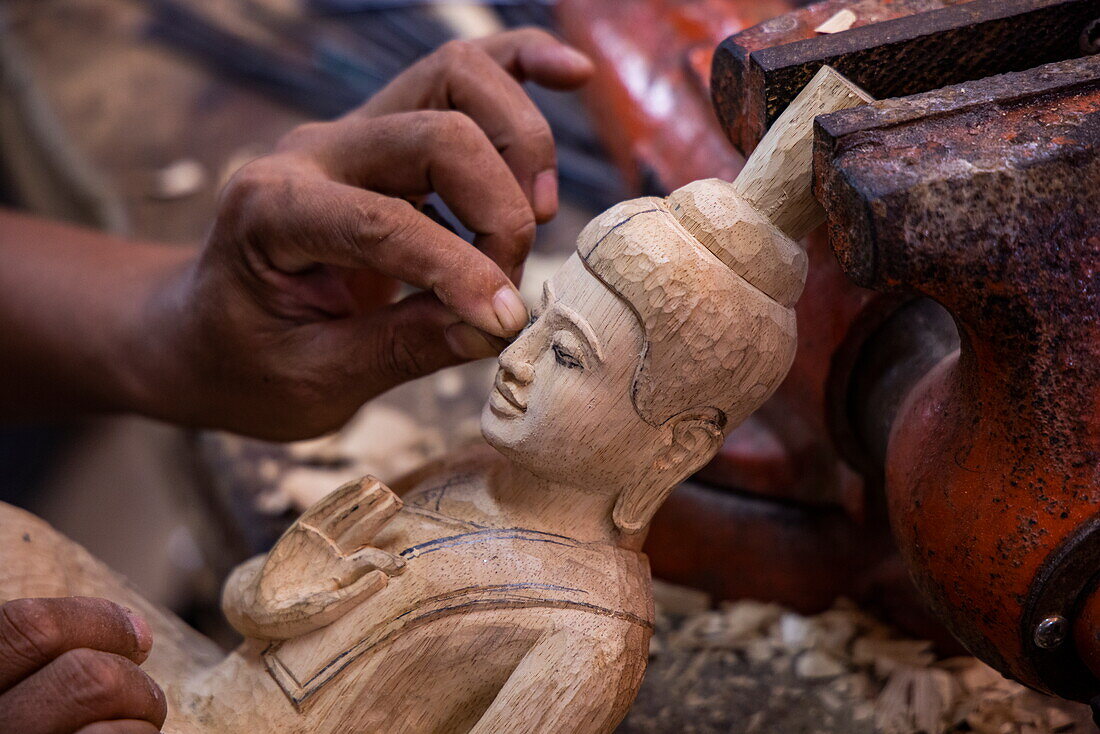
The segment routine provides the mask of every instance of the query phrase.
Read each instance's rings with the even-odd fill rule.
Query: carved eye
[[[557,363],[569,369],[583,369],[583,364],[560,345],[554,344],[552,348]]]

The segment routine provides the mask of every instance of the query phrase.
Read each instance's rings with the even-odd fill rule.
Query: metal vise
[[[831,277],[822,290],[807,289],[814,312],[799,311],[800,329],[819,343],[804,355],[820,361],[794,367],[822,384],[821,401],[805,404],[804,413],[821,409],[830,447],[885,493],[876,502],[885,502],[896,541],[921,593],[958,639],[1001,672],[1045,692],[1088,702],[1100,692],[1100,466],[1100,89],[1100,31],[1100,4],[1092,0],[974,0],[965,4],[930,0],[828,0],[728,38],[715,56],[711,93],[726,134],[747,153],[801,85],[824,63],[834,65],[878,98],[900,97],[817,119],[815,191],[828,212],[828,243],[849,283]],[[855,15],[850,31],[814,34],[821,21],[846,8]],[[824,238],[816,239],[810,263],[830,259]],[[822,326],[831,334],[826,350],[819,345]]]

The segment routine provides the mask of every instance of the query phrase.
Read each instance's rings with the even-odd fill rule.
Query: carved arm
[[[470,734],[495,734],[506,731],[515,734],[570,734],[581,731],[593,734],[605,734],[614,730],[629,708],[645,671],[644,656],[637,652],[648,647],[648,633],[609,634],[598,629],[587,632],[581,629],[570,628],[551,633],[535,645],[516,668],[477,724],[470,730]]]

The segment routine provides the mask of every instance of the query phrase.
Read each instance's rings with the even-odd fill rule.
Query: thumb
[[[347,565],[354,569],[360,575],[369,571],[380,570],[388,576],[400,575],[406,569],[406,562],[404,558],[372,546],[368,546],[357,551],[346,559]]]
[[[332,353],[346,355],[347,369],[361,375],[361,384],[369,392],[368,399],[402,383],[430,374],[442,368],[477,359],[497,356],[505,342],[461,322],[432,292],[421,292],[359,318],[348,319],[332,324],[331,337],[338,343]]]

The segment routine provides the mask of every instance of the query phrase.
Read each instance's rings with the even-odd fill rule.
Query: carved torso
[[[266,697],[282,698],[261,707],[283,729],[291,706],[302,732],[354,731],[469,732],[532,650],[545,648],[548,642],[562,649],[553,652],[568,658],[613,657],[631,698],[644,670],[653,616],[648,563],[644,555],[608,544],[580,542],[563,533],[513,525],[495,509],[489,491],[500,456],[487,450],[458,464],[438,464],[418,473],[404,488],[404,507],[375,539],[375,546],[405,558],[407,569],[366,601],[326,627],[302,636],[261,646],[253,641],[228,659],[203,689],[244,674],[265,676]],[[207,709],[212,700],[204,698],[184,706],[193,718],[233,719],[233,710]],[[562,664],[562,676],[573,677],[569,664]]]

